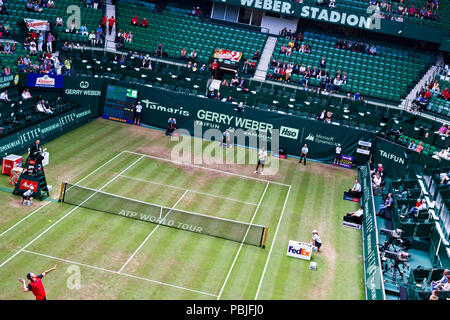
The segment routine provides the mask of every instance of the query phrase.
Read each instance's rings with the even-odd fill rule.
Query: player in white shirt
[[[257,166],[254,173],[256,173],[257,175],[260,165],[261,167],[261,174],[264,175],[264,171],[263,173],[265,163],[265,159],[267,156],[267,152],[265,148],[263,146],[263,148],[259,150],[259,153]]]
[[[140,125],[141,114],[142,110],[142,105],[138,102],[135,108],[134,121],[134,125]]]

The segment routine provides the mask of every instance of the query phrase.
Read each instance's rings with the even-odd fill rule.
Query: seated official
[[[358,180],[356,178],[354,186],[348,191],[348,195],[356,198],[360,198],[362,195],[361,186]]]
[[[36,165],[32,165],[32,167],[30,171],[30,174],[35,174],[36,170],[38,170],[38,165],[42,165],[42,162],[44,158],[43,153],[43,151],[40,144],[40,140],[36,140],[36,142],[30,147],[29,152],[29,159],[35,160]]]
[[[392,193],[389,193],[385,201],[384,205],[381,205],[377,214],[377,215],[386,218],[390,220],[392,207],[394,202],[393,203]]]
[[[361,205],[360,208],[356,211],[347,213],[343,220],[349,222],[355,223],[358,224],[362,224],[363,218],[363,212],[364,214],[363,208]]]

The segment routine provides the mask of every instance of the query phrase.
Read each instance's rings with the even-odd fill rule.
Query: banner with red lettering
[[[215,49],[213,56],[214,58],[219,60],[219,61],[223,60],[227,60],[234,63],[239,63],[241,58],[242,58],[242,52],[238,52],[224,49]]]
[[[26,25],[29,30],[48,31],[50,30],[50,26],[48,21],[47,20],[43,20],[31,19],[24,18],[24,21]]]

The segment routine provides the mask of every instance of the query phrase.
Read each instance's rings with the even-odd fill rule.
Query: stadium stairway
[[[417,93],[419,92],[421,88],[425,87],[425,85],[433,80],[436,75],[436,74],[440,68],[444,65],[443,57],[440,55],[437,59],[437,63],[434,65],[432,65],[422,78],[415,86],[410,92],[401,102],[399,106],[402,109],[407,109],[407,108],[410,104],[416,97]]]
[[[115,23],[112,30],[111,35],[107,30],[105,37],[105,45],[107,50],[115,50],[116,48],[115,38],[116,32],[116,27],[117,23]],[[112,0],[107,0],[106,3],[106,15],[108,18],[112,16],[117,17],[116,14],[116,7],[113,3],[112,5]]]
[[[277,37],[269,36],[267,40],[257,67],[254,76],[254,80],[261,81],[263,82],[266,78],[267,73],[272,55],[277,42]]]

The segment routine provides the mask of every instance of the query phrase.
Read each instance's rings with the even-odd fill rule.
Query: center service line
[[[121,273],[122,271],[126,266],[134,257],[140,249],[147,241],[158,228],[161,224],[158,224],[150,233],[146,238],[141,244],[129,258],[125,263],[119,270],[118,273]],[[167,213],[162,220],[163,221],[178,204],[184,197],[189,191],[190,190],[185,190],[185,191],[183,194]]]
[[[261,204],[270,182],[267,182],[266,186],[253,215],[252,220],[251,220],[240,246],[228,273],[224,283],[217,298],[217,300],[219,300],[222,294],[227,282],[236,262],[245,240],[251,227]]]
[[[14,254],[0,265],[0,268],[4,266],[5,264],[11,260],[21,252],[32,244],[42,236],[45,234],[60,222],[76,210],[87,201],[93,197],[96,193],[96,192],[90,196],[74,208],[72,209],[62,217],[59,219],[40,234],[26,245]],[[140,157],[140,158],[135,161],[121,172],[106,183],[97,191],[100,191],[114,181],[122,174],[127,171],[127,170],[133,166],[143,158],[143,156]]]

